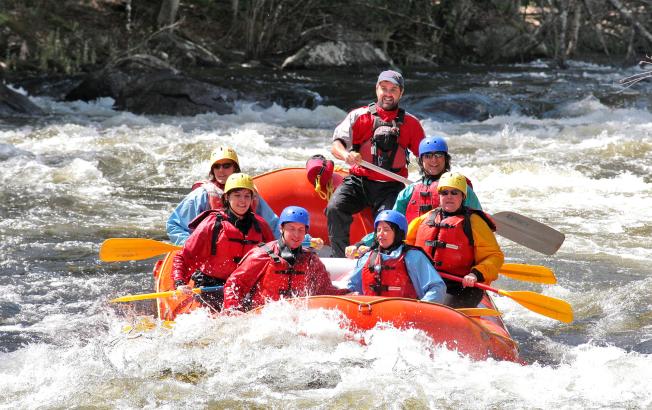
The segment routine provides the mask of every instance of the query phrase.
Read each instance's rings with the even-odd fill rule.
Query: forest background
[[[214,65],[251,64],[280,68],[285,60],[304,46],[326,41],[369,42],[388,56],[392,65],[403,67],[461,64],[487,64],[525,62],[540,58],[547,59],[562,69],[570,58],[599,62],[631,64],[645,57],[652,43],[652,2],[644,0],[404,0],[400,1],[366,0],[352,2],[347,0],[73,0],[52,1],[24,0],[0,0],[0,62],[4,76],[19,77],[27,75],[78,74],[96,70],[117,58],[143,52],[143,45],[151,45],[151,38],[164,32],[197,45],[215,55]],[[158,51],[157,57],[165,60],[170,54]],[[355,66],[361,62],[343,61],[345,65]]]

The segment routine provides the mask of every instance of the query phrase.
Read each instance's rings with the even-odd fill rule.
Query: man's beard
[[[386,103],[381,99],[377,101],[377,105],[383,109],[384,110],[388,111],[392,111],[397,109],[399,104],[397,100],[393,100],[395,101],[391,104],[392,105],[386,106],[387,103]]]

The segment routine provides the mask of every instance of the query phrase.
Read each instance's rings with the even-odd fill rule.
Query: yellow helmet
[[[226,159],[232,160],[236,164],[239,170],[239,162],[237,154],[234,149],[228,146],[221,146],[212,151],[210,158],[211,166],[215,164],[216,162],[221,160]]]
[[[230,175],[226,181],[224,189],[225,194],[229,192],[234,189],[242,188],[251,190],[253,195],[256,192],[254,186],[253,180],[251,176],[247,174],[241,173],[235,173]]]
[[[444,190],[446,188],[453,188],[458,190],[462,192],[464,196],[466,196],[467,188],[467,182],[465,176],[457,172],[447,172],[442,174],[439,180],[438,185],[438,191]]]

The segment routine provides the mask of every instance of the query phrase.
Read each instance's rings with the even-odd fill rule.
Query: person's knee
[[[326,216],[330,219],[340,217],[341,215],[345,215],[345,213],[342,209],[342,204],[338,202],[334,201],[330,201],[327,205],[325,211]]]

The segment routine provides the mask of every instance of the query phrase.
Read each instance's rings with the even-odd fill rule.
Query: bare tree
[[[157,27],[160,28],[165,27],[172,26],[176,20],[176,16],[178,11],[180,0],[162,0],[160,10],[157,19]]]

